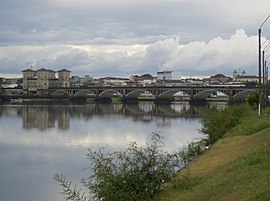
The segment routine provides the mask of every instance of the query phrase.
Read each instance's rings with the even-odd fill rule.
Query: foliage
[[[23,82],[23,78],[19,78],[16,83],[17,83],[17,87],[15,88],[22,88],[23,86],[22,87]]]
[[[219,139],[223,137],[230,129],[236,126],[239,122],[240,118],[244,116],[247,112],[249,110],[247,105],[243,104],[239,105],[233,105],[228,107],[223,110],[215,110],[211,112],[201,120],[202,124],[202,127],[201,132],[207,135],[209,144],[211,144],[215,142]]]
[[[246,87],[251,88],[256,88],[258,85],[258,83],[254,81],[250,81],[249,83],[248,80],[245,84]]]
[[[241,120],[247,118],[257,122],[261,121],[261,117],[257,113],[248,111],[249,113],[239,120],[242,125],[243,131],[240,135],[234,136],[229,135],[222,139],[213,146],[205,153],[182,170],[176,177],[166,184],[166,189],[152,200],[157,201],[175,201],[206,200],[210,201],[223,200],[237,201],[239,200],[252,201],[256,200],[266,201],[270,201],[270,132],[270,128],[262,130],[257,133],[253,133],[247,136],[241,134],[246,132],[246,126],[253,123],[243,121]],[[265,119],[268,115],[268,122],[269,120],[269,114],[265,114]]]
[[[93,194],[94,199],[105,201],[130,201],[149,200],[156,194],[161,191],[161,184],[164,182],[169,180],[181,166],[181,162],[178,154],[172,154],[162,151],[164,145],[162,142],[162,138],[158,133],[153,133],[151,144],[147,144],[146,147],[139,147],[135,142],[131,143],[127,149],[110,153],[106,153],[102,150],[94,151],[90,149],[88,155],[91,165],[91,172],[90,177],[86,179],[82,179],[82,182],[89,194]],[[90,200],[90,198],[85,196],[80,191],[72,187],[71,183],[67,182],[63,176],[56,175],[55,178],[61,185],[63,189],[63,194],[66,200],[74,200],[79,201]]]
[[[87,200],[87,196],[86,198],[85,193],[81,193],[81,190],[79,190],[75,187],[77,186],[72,187],[72,183],[66,180],[66,178],[62,175],[56,174],[55,177],[56,181],[58,181],[62,187],[63,191],[62,193],[64,196],[65,200],[81,201],[85,201]]]
[[[256,103],[256,106],[259,102],[259,93],[257,92],[253,92],[247,97],[247,101],[249,105],[255,105]]]
[[[230,129],[229,135],[232,136],[247,135],[251,135],[258,132],[270,127],[270,120],[269,122],[270,116],[269,107],[267,107],[263,108],[261,115],[258,115],[258,111],[256,110],[252,107],[248,110],[246,115],[242,118],[241,119],[241,123],[236,126],[231,130]]]
[[[186,146],[182,148],[182,150],[178,153],[181,159],[182,165],[184,166],[194,159],[197,155],[201,154],[206,148],[207,150],[207,140],[203,139],[202,140],[195,142],[195,141],[190,143]]]

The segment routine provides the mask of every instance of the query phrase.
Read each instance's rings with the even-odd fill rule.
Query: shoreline
[[[270,116],[267,112],[262,116],[258,116],[254,113],[253,115],[243,118],[240,123],[225,135],[214,143],[206,150],[201,154],[197,156],[177,173],[175,177],[165,185],[161,194],[156,196],[154,201],[170,201],[209,200],[228,200],[232,201],[245,200],[257,200],[266,201],[270,200],[270,124],[269,120]]]

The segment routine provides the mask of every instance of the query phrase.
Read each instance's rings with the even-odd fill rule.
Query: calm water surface
[[[201,134],[197,131],[200,129],[200,119],[209,109],[211,105],[197,106],[193,106],[186,103],[177,103],[157,105],[150,102],[143,102],[138,104],[94,104],[78,105],[70,104],[66,105],[54,103],[53,104],[17,105],[0,105],[0,201],[64,201],[59,192],[61,189],[53,178],[55,173],[62,173],[70,180],[77,182],[82,178],[87,176],[86,171],[82,170],[90,165],[89,164],[86,156],[88,148],[96,148],[108,146],[108,149],[115,149],[123,147],[129,143],[135,141],[142,146],[149,142],[152,132],[159,132],[163,136],[167,151],[177,150],[195,138],[200,138]]]

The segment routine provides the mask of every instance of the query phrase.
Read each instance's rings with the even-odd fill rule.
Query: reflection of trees
[[[188,119],[193,118],[200,118],[209,111],[212,107],[218,108],[227,104],[222,104],[194,105],[187,103],[159,104],[155,104],[152,102],[142,102],[135,104],[125,104],[121,103],[113,104],[97,104],[97,103],[82,105],[63,105],[59,104],[43,105],[24,105],[18,108],[17,115],[22,117],[22,127],[26,129],[37,128],[42,130],[57,127],[60,129],[69,129],[70,125],[70,119],[81,119],[87,121],[95,116],[97,117],[114,118],[130,118],[134,121],[141,121],[146,122],[156,121],[161,127],[170,126],[172,118],[184,118]],[[0,107],[0,113],[8,112],[8,107]]]

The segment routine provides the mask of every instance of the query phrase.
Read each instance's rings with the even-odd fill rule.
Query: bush
[[[254,105],[258,105],[259,101],[259,93],[257,92],[252,92],[247,98],[247,100],[248,104],[253,106]]]
[[[201,132],[207,135],[209,144],[211,144],[215,142],[219,139],[223,137],[229,130],[238,124],[241,117],[245,116],[249,110],[248,106],[244,104],[240,104],[242,105],[233,105],[228,107],[223,110],[215,110],[213,111],[208,115],[203,118],[201,122],[202,123],[202,127]]]
[[[202,152],[208,148],[207,144],[207,140],[203,139],[199,141],[190,142],[186,147],[185,145],[179,153],[178,152],[180,159],[181,157],[182,166],[184,166],[194,159],[197,155],[201,154]]]
[[[72,186],[71,182],[68,182],[63,175],[56,175],[55,179],[59,182],[63,189],[63,194],[66,200],[86,201],[91,199],[91,194],[93,194],[93,198],[97,200],[108,201],[133,201],[148,200],[161,190],[161,184],[171,178],[180,167],[182,163],[178,153],[172,154],[162,151],[163,144],[161,139],[163,138],[158,134],[154,133],[152,136],[152,140],[151,144],[147,144],[146,147],[140,148],[135,142],[131,143],[126,150],[116,151],[109,154],[103,152],[102,150],[96,151],[89,149],[88,157],[90,161],[92,170],[90,177],[86,179],[82,179],[82,182],[89,196]]]

